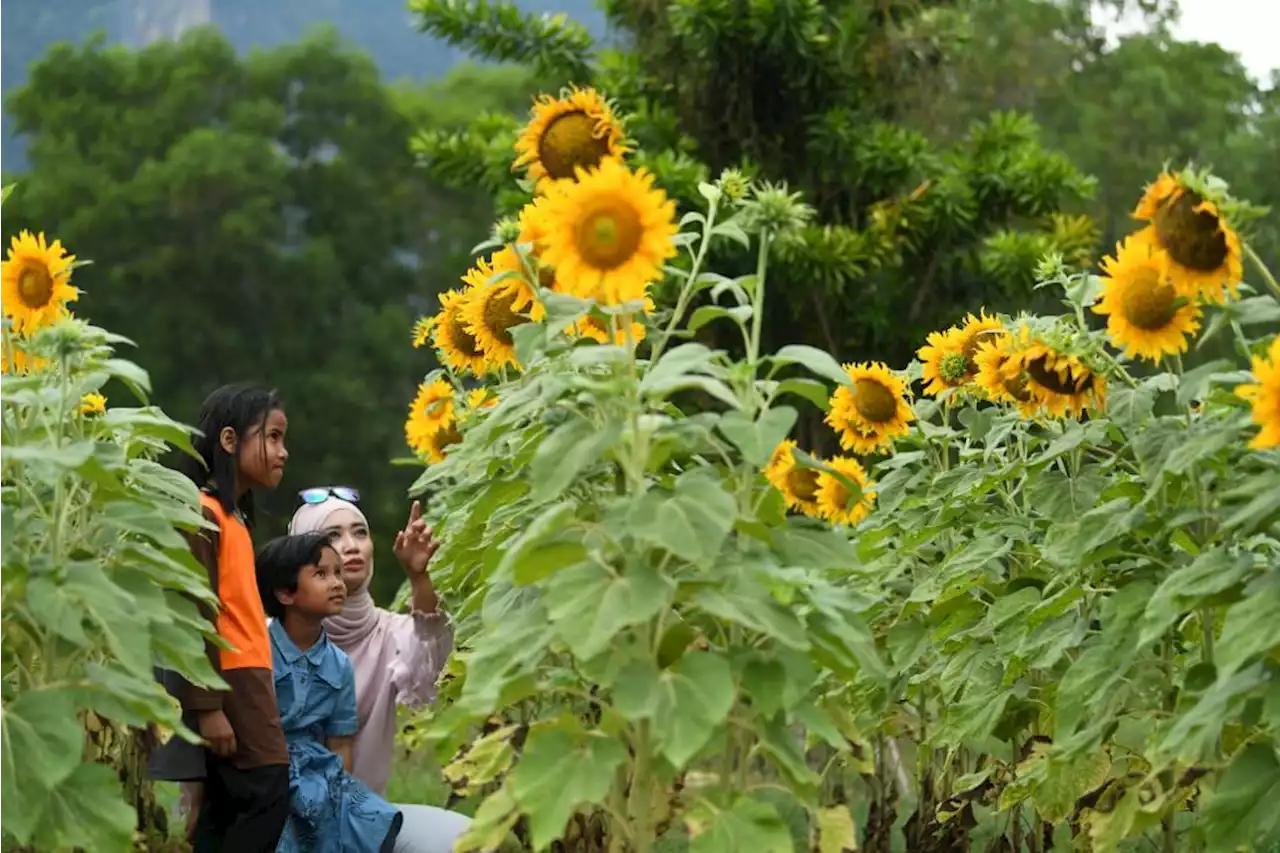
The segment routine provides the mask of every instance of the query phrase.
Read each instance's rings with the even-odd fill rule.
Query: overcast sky
[[[1188,41],[1213,41],[1240,55],[1243,63],[1252,75],[1262,81],[1267,81],[1271,70],[1280,67],[1280,39],[1275,35],[1280,29],[1280,0],[1180,0],[1181,19],[1174,29],[1176,38]],[[1127,22],[1120,22],[1112,31],[1123,32]]]

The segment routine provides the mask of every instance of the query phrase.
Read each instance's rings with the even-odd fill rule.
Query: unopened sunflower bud
[[[493,236],[496,241],[500,241],[504,245],[519,241],[520,231],[519,221],[512,217],[503,217],[493,224]]]
[[[751,189],[751,181],[738,169],[728,168],[723,171],[717,181],[717,185],[725,197],[734,202],[740,202],[746,198]]]
[[[744,206],[748,222],[757,230],[775,238],[788,232],[801,228],[813,215],[813,209],[803,202],[799,193],[789,193],[784,183],[776,185],[767,183],[757,187],[753,198]]]
[[[1067,274],[1067,271],[1063,256],[1060,252],[1052,251],[1047,253],[1038,261],[1035,271],[1035,276],[1038,281],[1046,281],[1056,279]]]

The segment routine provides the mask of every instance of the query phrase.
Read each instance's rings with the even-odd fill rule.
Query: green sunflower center
[[[53,296],[53,279],[45,265],[40,263],[26,263],[19,274],[18,287],[19,297],[26,307],[33,310],[37,310],[46,307]]]
[[[945,354],[939,362],[939,376],[949,385],[955,386],[963,383],[969,374],[969,361],[963,352]]]
[[[810,502],[816,499],[818,484],[818,472],[810,468],[794,467],[787,475],[787,484],[792,493],[801,501]]]
[[[1228,257],[1228,247],[1219,217],[1206,210],[1195,210],[1204,201],[1197,193],[1187,191],[1180,194],[1175,199],[1160,206],[1154,218],[1156,233],[1160,243],[1174,261],[1185,267],[1202,272],[1211,272],[1221,267]]]
[[[1078,377],[1069,369],[1063,376],[1054,370],[1050,369],[1046,357],[1042,356],[1027,364],[1027,374],[1039,385],[1055,393],[1065,395],[1075,395],[1084,389],[1092,378],[1087,372],[1083,375]]]
[[[879,382],[869,378],[860,378],[855,382],[853,391],[854,405],[860,415],[868,421],[879,424],[892,420],[897,412],[897,399],[892,391]]]
[[[576,167],[593,168],[610,152],[607,140],[596,136],[596,121],[583,111],[575,111],[562,114],[551,121],[538,141],[538,157],[550,177],[555,179],[574,178]]]
[[[504,345],[510,346],[513,342],[510,329],[527,321],[527,319],[514,311],[513,306],[518,294],[511,288],[503,288],[489,295],[484,304],[483,316],[485,328]]]
[[[602,270],[612,270],[622,265],[634,256],[641,243],[643,227],[638,211],[622,199],[609,197],[600,199],[590,206],[580,220],[575,232],[575,243],[579,253],[590,266]]]
[[[1139,329],[1146,331],[1153,331],[1165,328],[1174,317],[1178,309],[1177,293],[1169,282],[1160,280],[1155,269],[1143,269],[1140,275],[1130,282],[1121,295],[1121,309],[1126,320]]]

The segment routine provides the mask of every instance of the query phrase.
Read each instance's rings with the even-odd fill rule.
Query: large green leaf
[[[710,564],[719,553],[737,515],[737,505],[732,495],[725,491],[717,476],[694,469],[678,477],[670,494],[655,487],[645,493],[633,506],[629,516],[630,531],[638,538],[694,563]]]
[[[773,596],[768,587],[741,571],[725,578],[722,583],[697,590],[693,595],[693,604],[716,617],[761,633],[789,647],[801,650],[810,648],[803,624],[794,611],[782,606]]]
[[[554,574],[546,583],[546,601],[549,614],[560,637],[579,658],[589,659],[600,653],[618,632],[630,626],[650,620],[668,605],[674,593],[674,585],[647,562],[637,561],[628,565],[625,573],[593,562],[577,565]]]
[[[625,747],[615,739],[599,733],[584,731],[575,724],[536,725],[530,732],[519,762],[512,775],[512,791],[517,802],[529,817],[533,848],[542,851],[558,838],[573,811],[580,805],[601,803],[608,795],[617,769],[628,756]]]
[[[816,375],[840,385],[850,385],[850,379],[838,362],[828,352],[805,345],[787,345],[768,358],[777,365],[799,364]]]
[[[1280,801],[1280,764],[1273,743],[1253,743],[1240,752],[1214,788],[1204,799],[1202,815],[1204,836],[1208,841],[1208,850],[1214,853],[1232,853],[1244,846],[1250,845],[1280,825],[1280,809],[1275,808]]]
[[[31,845],[37,850],[61,850],[77,848],[87,851],[107,851],[127,853],[133,849],[132,838],[137,818],[135,810],[125,803],[116,770],[104,764],[82,763],[48,795],[39,811]],[[6,818],[4,830],[10,832],[10,824]]]
[[[768,461],[773,451],[790,432],[798,416],[796,410],[789,407],[781,406],[764,411],[758,419],[753,420],[746,414],[736,411],[725,413],[717,427],[741,451],[744,461],[755,467],[763,467]]]
[[[0,784],[3,790],[0,806],[4,831],[23,843],[27,842],[36,828],[49,792],[68,778],[80,762],[83,743],[83,732],[76,716],[78,697],[73,691],[59,689],[35,689],[22,692],[0,711]]]
[[[529,475],[532,486],[530,500],[539,503],[557,498],[579,475],[583,470],[600,459],[616,442],[621,431],[617,423],[609,422],[601,428],[584,418],[576,416],[561,426],[542,441],[530,464]]]
[[[1178,569],[1166,577],[1152,596],[1143,613],[1140,642],[1145,645],[1159,638],[1181,614],[1196,607],[1200,600],[1227,590],[1246,579],[1252,567],[1252,558],[1245,554],[1235,554],[1223,546],[1203,553],[1189,564]]]
[[[793,853],[794,847],[789,828],[773,807],[754,799],[745,796],[737,798],[731,807],[709,816],[696,811],[685,818],[693,836],[689,845],[689,853],[726,853],[732,851],[755,853]]]
[[[1262,655],[1280,647],[1280,579],[1269,577],[1257,590],[1250,590],[1246,597],[1229,608],[1226,612],[1222,634],[1217,646],[1215,660],[1220,678],[1225,678],[1243,667],[1255,656]]]
[[[684,767],[722,725],[733,705],[735,692],[731,669],[727,660],[713,652],[695,651],[687,654],[671,669],[661,671],[647,661],[637,661],[622,671],[614,688],[614,706],[618,712],[631,721],[650,720],[662,754],[678,768]]]

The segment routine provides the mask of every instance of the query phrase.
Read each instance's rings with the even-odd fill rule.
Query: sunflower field
[[[1246,227],[1261,215],[1209,173],[1164,171],[1135,200],[1136,229],[1094,270],[1052,253],[1040,259],[1036,278],[1060,314],[972,312],[926,337],[911,364],[843,363],[813,346],[761,347],[778,244],[813,218],[802,195],[730,170],[698,187],[700,205],[681,211],[641,166],[611,104],[595,90],[576,89],[539,100],[515,147],[513,189],[527,200],[517,220],[501,222],[462,281],[414,331],[414,346],[435,348],[444,368],[426,376],[406,420],[406,440],[426,466],[414,490],[426,494],[443,543],[432,574],[454,611],[460,641],[435,706],[406,731],[409,748],[435,748],[457,793],[479,799],[474,826],[456,849],[600,851],[961,851],[1272,850],[1280,839],[1280,373],[1280,285],[1249,251]],[[797,444],[793,430],[806,408],[816,407],[842,453],[828,458]],[[708,267],[722,244],[753,251],[754,271],[731,278]],[[732,347],[712,348],[694,338],[709,323],[728,329]]]
[[[70,281],[79,262],[58,241],[25,232],[14,238],[0,269],[3,302],[0,497],[3,585],[0,666],[0,814],[5,851],[158,851],[166,848],[167,818],[144,774],[149,740],[168,731],[195,738],[181,723],[179,708],[153,677],[154,664],[173,669],[202,684],[216,683],[204,652],[204,636],[213,629],[197,610],[196,602],[215,603],[204,569],[195,561],[178,529],[194,530],[205,524],[192,481],[156,461],[172,447],[189,449],[189,430],[150,406],[109,405],[101,390],[112,380],[144,401],[149,388],[146,372],[113,352],[127,341],[72,316],[70,306],[80,293]]]

